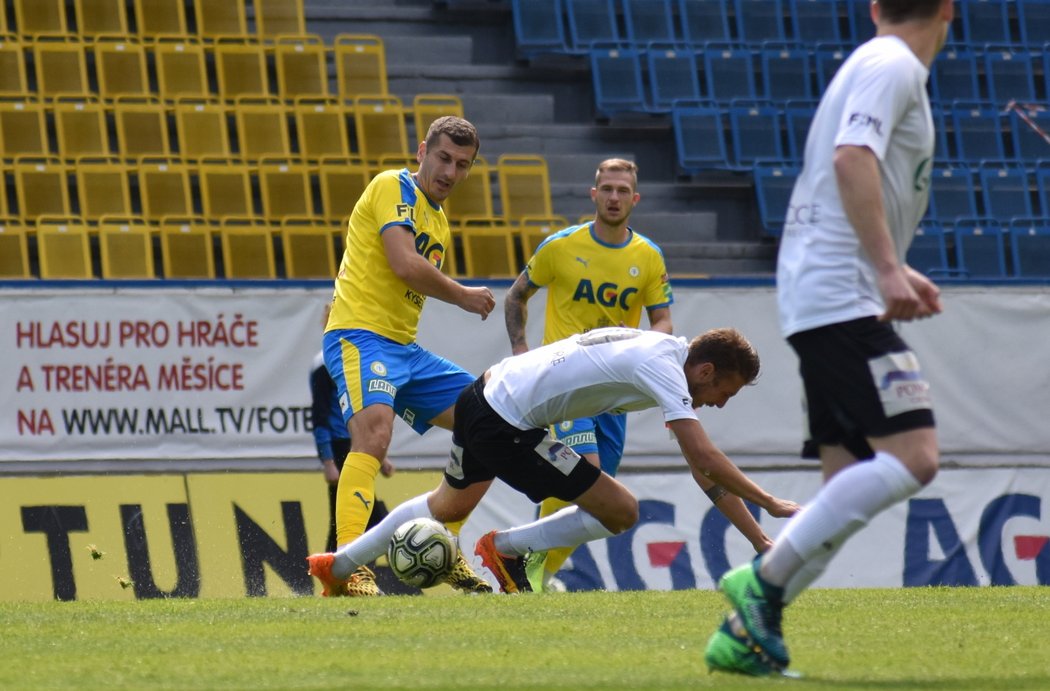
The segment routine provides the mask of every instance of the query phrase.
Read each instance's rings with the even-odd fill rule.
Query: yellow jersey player
[[[408,169],[383,171],[370,183],[355,206],[347,226],[346,247],[335,283],[335,294],[323,341],[325,364],[337,386],[340,408],[352,440],[337,486],[337,544],[346,545],[364,532],[375,500],[374,482],[390,443],[395,412],[420,434],[435,425],[451,429],[454,404],[459,394],[475,378],[455,364],[420,347],[415,341],[420,314],[429,295],[486,318],[496,303],[489,288],[463,286],[440,271],[452,238],[441,204],[470,171],[480,146],[476,128],[463,118],[448,116],[435,120],[417,150],[418,171],[413,174]],[[379,595],[371,573],[362,567],[328,595]],[[462,590],[492,590],[460,557],[449,583]]]
[[[514,355],[529,350],[525,335],[528,300],[542,287],[548,288],[543,345],[594,329],[612,326],[639,327],[644,307],[652,330],[672,334],[671,307],[673,296],[661,250],[657,245],[628,226],[628,220],[641,195],[637,192],[637,165],[631,161],[610,158],[599,164],[591,194],[596,209],[594,221],[561,230],[544,239],[508,292],[505,301],[505,321]],[[610,475],[615,475],[623,452],[627,415],[606,413],[592,417],[565,421],[552,427],[551,435]],[[571,548],[531,554],[527,564],[532,589],[538,591],[552,586],[552,579],[571,552]],[[540,517],[548,516],[568,504],[553,498],[541,503]]]

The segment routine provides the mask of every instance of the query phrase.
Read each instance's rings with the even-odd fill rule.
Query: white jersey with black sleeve
[[[684,370],[689,345],[685,339],[657,332],[615,327],[591,330],[505,359],[491,368],[484,392],[487,402],[509,424],[523,430],[541,428],[566,420],[593,416],[607,412],[617,413],[659,407],[663,410],[665,421],[696,417]]]
[[[925,86],[929,70],[900,38],[890,35],[875,38],[857,48],[839,69],[822,98],[807,136],[803,166],[791,197],[778,256],[777,283],[781,330],[784,336],[830,324],[881,314],[885,310],[873,267],[848,220],[840,197],[834,165],[834,149],[845,144],[870,148],[879,161],[885,215],[901,264],[927,206],[934,142],[933,124]]]

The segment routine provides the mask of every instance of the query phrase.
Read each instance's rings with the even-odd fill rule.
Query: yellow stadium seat
[[[304,13],[303,0],[253,0],[254,17],[256,32],[260,38],[271,40],[281,35],[301,35],[306,33],[305,17]]]
[[[59,155],[69,163],[82,156],[108,156],[111,152],[106,118],[104,106],[94,97],[87,98],[59,98],[52,106]]]
[[[288,157],[291,152],[286,109],[277,99],[241,97],[234,108],[236,127],[240,157],[250,161],[255,161],[267,156]]]
[[[224,220],[220,230],[225,275],[226,279],[276,279],[275,259],[272,234],[269,226],[247,219],[230,218]]]
[[[90,222],[97,222],[105,215],[129,216],[132,212],[130,188],[127,167],[118,159],[110,158],[80,157],[74,166],[80,217]]]
[[[244,3],[240,1],[217,2],[216,0],[194,0],[194,7],[198,34],[204,41],[213,40],[221,36],[243,36],[247,34],[247,25],[245,7]]]
[[[5,159],[9,160],[22,156],[48,156],[49,149],[44,106],[35,102],[13,101],[0,101],[0,154]]]
[[[90,90],[84,46],[79,40],[72,37],[48,37],[33,41],[32,48],[38,94],[45,99],[52,99],[59,95],[72,95],[89,94]]]
[[[326,58],[326,48],[321,38],[313,35],[279,36],[273,47],[278,95],[287,102],[292,102],[301,97],[324,98],[329,94]]]
[[[334,222],[349,216],[358,200],[370,181],[369,168],[361,159],[352,157],[344,158],[323,157],[318,164],[317,171],[322,203],[322,215],[327,221]]]
[[[332,47],[336,68],[338,96],[345,102],[361,95],[375,95],[382,96],[388,94],[388,82],[384,42],[379,36],[367,34],[344,34],[336,35]]]
[[[281,229],[281,237],[286,277],[290,279],[333,278],[335,274],[335,242],[332,225],[316,219],[300,219],[289,217],[284,220]]]
[[[117,136],[119,154],[126,159],[137,160],[144,156],[169,156],[171,152],[166,109],[156,98],[119,98],[113,107],[113,112]]]
[[[260,193],[264,218],[271,224],[279,224],[287,217],[312,217],[314,213],[309,168],[305,164],[288,160],[263,158],[259,163],[258,174]]]
[[[30,259],[27,238],[27,229],[15,220],[7,218],[0,218],[0,279],[27,279],[32,277],[30,265]]]
[[[27,97],[28,93],[27,75],[22,43],[7,36],[0,36],[0,97],[6,98],[13,97]]]
[[[552,234],[569,226],[568,220],[564,216],[556,215],[554,216],[526,216],[521,219],[519,227],[519,233],[524,257],[526,261],[532,257],[540,243]]]
[[[138,34],[143,40],[152,41],[163,35],[185,36],[188,32],[185,8],[185,0],[134,0],[134,6]]]
[[[463,272],[467,277],[488,278],[512,278],[517,276],[519,272],[518,262],[515,255],[514,234],[511,227],[501,222],[486,222],[479,219],[477,225],[466,225],[458,226],[454,233],[459,236],[462,249]]]
[[[399,170],[407,168],[411,172],[415,173],[418,169],[418,164],[417,157],[413,154],[386,154],[380,156],[377,160],[376,164],[370,167],[370,173],[372,177],[383,171],[390,170]]]
[[[183,98],[207,99],[211,96],[209,88],[204,47],[197,41],[180,37],[176,39],[160,38],[153,47],[153,52],[159,96],[166,101],[173,102]],[[211,3],[217,5],[223,3]]]
[[[348,123],[346,110],[334,99],[320,99],[302,98],[297,100],[294,107],[295,123],[300,157],[309,161],[315,161],[325,157],[347,157],[349,153]]]
[[[98,227],[102,279],[151,279],[156,278],[153,250],[152,232],[149,226],[139,219],[108,217],[101,220]]]
[[[231,103],[244,96],[259,97],[270,95],[269,79],[267,73],[267,61],[265,51],[262,46],[256,43],[247,42],[241,39],[220,39],[211,47],[214,58],[218,91],[221,98]]]
[[[405,156],[410,155],[405,118],[405,110],[400,99],[394,96],[358,96],[353,99],[354,117],[358,148],[358,153],[367,163],[376,163],[382,155]]]
[[[44,35],[60,35],[68,33],[65,4],[65,0],[12,0],[15,19],[19,33],[26,38]]]
[[[94,279],[92,255],[90,247],[88,227],[79,219],[64,217],[42,217],[37,225],[36,232],[41,279]]]
[[[105,35],[114,36],[127,36],[129,32],[128,16],[126,8],[125,0],[74,0],[74,9],[77,27],[77,32],[84,40],[91,41]]]
[[[462,102],[458,96],[451,94],[416,94],[413,99],[413,109],[414,125],[417,143],[424,140],[428,130],[433,121],[439,117],[450,115],[454,116],[463,117],[464,113]]]
[[[26,223],[36,223],[39,217],[46,216],[68,217],[71,215],[69,191],[67,182],[68,168],[56,158],[30,158],[17,159],[12,167],[19,215]]]
[[[537,155],[502,154],[497,160],[497,170],[502,207],[502,217],[517,224],[523,216],[552,216],[552,208],[548,167],[544,158]]]
[[[147,61],[145,49],[141,44],[126,39],[112,40],[104,37],[94,44],[94,54],[99,93],[104,100],[113,101],[123,96],[142,97],[151,95],[147,68]]]
[[[231,151],[228,130],[227,108],[217,103],[183,100],[175,104],[174,111],[179,153],[184,160],[194,161],[210,157],[230,157]]]
[[[233,159],[203,159],[198,166],[198,174],[203,214],[208,222],[218,222],[227,217],[251,217],[255,215],[252,198],[250,168],[244,162]]]
[[[161,244],[162,270],[165,278],[182,279],[215,279],[216,273],[213,240],[213,231],[200,217],[169,217],[162,220],[159,227]]]
[[[458,184],[443,205],[446,215],[452,223],[468,217],[493,217],[493,200],[491,174],[491,165],[479,154],[468,176]]]
[[[186,164],[177,159],[171,160],[160,158],[144,158],[137,167],[138,186],[143,218],[152,223],[160,222],[167,217],[187,217],[193,215],[193,203],[190,170]]]

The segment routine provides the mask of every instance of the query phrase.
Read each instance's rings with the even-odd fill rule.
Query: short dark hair
[[[915,19],[926,19],[935,16],[943,0],[874,0],[878,3],[880,10],[880,19],[891,24],[896,24]]]
[[[595,177],[595,186],[598,185],[602,173],[607,172],[625,172],[631,174],[633,178],[633,182],[632,187],[637,188],[638,167],[636,163],[629,160],[617,158],[603,160],[598,166]]]
[[[474,125],[463,118],[455,116],[443,116],[434,120],[428,129],[425,140],[428,148],[434,145],[440,135],[444,134],[455,144],[459,146],[473,146],[476,155],[480,147],[480,141],[478,133]]]
[[[735,373],[740,375],[745,384],[751,384],[757,379],[760,369],[760,361],[757,351],[737,329],[725,327],[710,330],[694,338],[690,343],[686,362],[686,366],[707,363],[714,365],[716,379],[722,376]]]

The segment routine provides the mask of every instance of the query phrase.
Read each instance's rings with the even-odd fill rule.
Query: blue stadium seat
[[[977,215],[976,191],[973,171],[967,167],[957,167],[935,166],[931,172],[931,176],[928,217],[944,224],[952,224],[959,217],[973,217]]]
[[[681,23],[685,42],[692,47],[699,49],[709,42],[726,43],[732,40],[726,8],[727,3],[723,0],[678,0],[678,13]]]
[[[1010,101],[1022,103],[1033,103],[1036,99],[1035,81],[1033,71],[1033,54],[1026,52],[1015,52],[1008,50],[990,50],[985,55],[985,74],[988,86],[989,99],[996,104],[1003,105]]]
[[[1038,162],[1035,173],[1040,208],[1040,212],[1043,216],[1050,217],[1050,160]]]
[[[962,31],[962,42],[972,45],[996,44],[1000,45],[1012,43],[1012,39],[1010,31],[1007,4],[1004,0],[957,0],[955,7],[956,14],[961,17]]]
[[[1020,113],[1016,110],[1011,110],[1009,116],[1015,157],[1021,162],[1030,165],[1040,159],[1050,159],[1050,111],[1041,108],[1035,109],[1022,108]]]
[[[820,43],[841,43],[843,39],[840,29],[837,0],[790,0],[791,34],[794,40],[805,45],[814,45]]]
[[[844,0],[847,6],[848,20],[853,44],[858,45],[867,41],[875,35],[875,27],[871,19],[871,0]]]
[[[768,41],[783,42],[787,40],[785,28],[785,15],[782,0],[734,0],[735,10],[735,21],[737,29],[737,41],[755,44]]]
[[[632,49],[595,49],[590,52],[591,71],[597,111],[602,117],[621,112],[643,112],[647,110],[644,95],[640,51]]]
[[[850,49],[844,46],[836,46],[832,44],[819,44],[814,53],[818,92],[823,93],[839,68],[848,56]]]
[[[942,277],[953,273],[949,261],[947,235],[942,225],[938,221],[928,219],[921,222],[907,251],[906,262],[912,268],[932,278]]]
[[[620,46],[624,43],[619,32],[613,0],[565,0],[571,46],[575,51],[585,53],[594,47],[609,47]]]
[[[695,172],[708,169],[724,169],[728,167],[724,134],[725,130],[720,109],[714,106],[699,106],[695,107],[675,109],[672,114],[677,156],[679,167],[686,172]]]
[[[753,171],[758,205],[761,221],[766,232],[774,236],[779,236],[783,230],[787,210],[792,192],[799,173],[799,167],[773,164],[758,164]]]
[[[1050,36],[1050,3],[1045,0],[1017,0],[1016,9],[1021,43],[1032,49],[1041,48]]]
[[[1035,219],[1016,219],[1011,222],[1009,229],[1011,252],[1014,273],[1017,277],[1028,278],[1050,278],[1050,218],[1039,218]]]
[[[702,54],[707,96],[721,103],[727,103],[735,99],[758,100],[755,87],[753,58],[750,50],[741,48],[723,47],[708,47]]]
[[[955,224],[953,230],[955,238],[956,258],[958,268],[961,274],[968,278],[1004,278],[1008,275],[1006,266],[1005,237],[1001,226],[996,220],[988,218],[968,218],[958,220]]]
[[[1010,166],[990,165],[981,167],[979,172],[984,210],[984,215],[1005,221],[1015,217],[1029,217],[1033,215],[1028,171],[1021,166]]]
[[[694,105],[702,99],[695,53],[691,50],[659,49],[654,48],[647,51],[649,82],[651,89],[650,108],[656,112],[668,112],[677,105]]]
[[[992,104],[976,104],[956,104],[951,111],[951,118],[954,131],[955,150],[958,159],[975,163],[985,160],[1005,160],[1002,132],[1002,117],[999,112]]]
[[[511,6],[518,53],[525,58],[542,53],[566,53],[570,52],[566,39],[563,21],[563,9],[561,0],[512,0]]]
[[[979,89],[977,60],[973,51],[954,49],[943,50],[934,61],[931,68],[930,83],[932,100],[940,103],[947,109],[954,100],[977,101],[981,98]]]
[[[627,37],[632,46],[639,48],[643,48],[651,43],[673,44],[677,42],[674,26],[672,4],[672,0],[623,0],[623,13]]]
[[[783,48],[766,48],[761,51],[762,76],[764,97],[776,101],[810,99],[814,97],[811,80],[812,68],[808,51],[801,48],[781,47]]]
[[[754,105],[733,105],[728,110],[732,148],[732,162],[738,169],[751,170],[758,161],[783,162],[785,157],[781,137],[780,110],[776,106],[756,104]]]
[[[802,162],[806,141],[811,123],[816,110],[816,102],[798,101],[788,101],[784,107],[784,112],[788,143],[788,158],[797,164]]]
[[[953,159],[949,149],[947,133],[946,120],[943,110],[936,104],[931,104],[931,114],[934,124],[935,147],[934,158],[934,162],[945,162]]]

